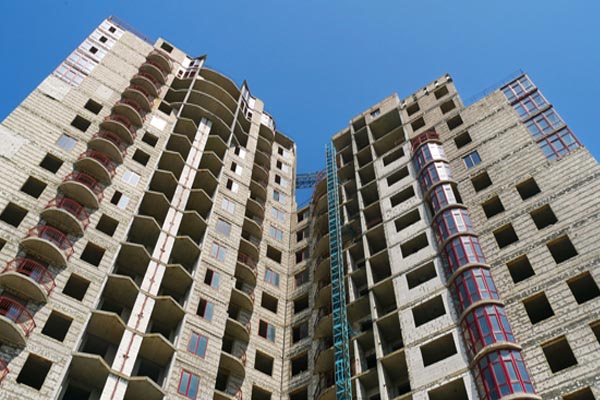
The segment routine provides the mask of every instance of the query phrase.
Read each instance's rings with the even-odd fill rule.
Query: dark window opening
[[[43,168],[53,173],[55,173],[59,170],[63,163],[63,160],[60,159],[48,153],[42,160],[39,165]]]
[[[462,378],[443,385],[444,386],[439,387],[428,392],[429,400],[469,400],[469,397],[466,391],[464,383]]]
[[[112,218],[107,216],[106,214],[102,214],[96,226],[96,229],[104,233],[109,236],[113,236],[114,232],[115,232],[118,225],[118,221]]]
[[[514,229],[511,224],[508,224],[492,232],[500,249],[505,247],[518,241],[519,239]]]
[[[274,359],[263,353],[257,351],[256,353],[254,367],[257,370],[271,376],[272,374]]]
[[[445,310],[443,302],[441,295],[438,296],[426,302],[413,308],[412,311],[414,321],[416,327],[420,326],[441,316],[445,314]]]
[[[492,182],[487,172],[485,171],[480,174],[472,178],[471,181],[475,191],[478,192],[492,185]]]
[[[409,176],[409,172],[407,167],[403,167],[403,168],[397,171],[391,175],[387,177],[387,186],[391,186],[406,177]]]
[[[411,255],[428,246],[428,242],[426,234],[422,232],[422,234],[404,243],[400,246],[403,258],[405,258]]]
[[[447,125],[450,130],[452,130],[463,124],[463,121],[460,115],[456,115],[456,116],[451,118],[447,121]]]
[[[593,322],[590,326],[598,342],[600,343],[600,321]]]
[[[18,383],[22,383],[35,389],[40,390],[52,365],[50,361],[32,354],[29,355],[22,368],[16,380]]]
[[[92,393],[90,390],[79,387],[70,382],[67,387],[61,400],[88,400]]]
[[[420,349],[423,361],[423,365],[426,367],[449,357],[457,353],[452,334],[448,334],[420,347]]]
[[[445,114],[456,108],[456,106],[452,99],[447,101],[440,106],[440,108],[443,114]]]
[[[302,339],[307,338],[309,334],[308,329],[308,322],[305,321],[297,325],[292,328],[292,343],[294,344],[302,340]]]
[[[8,203],[8,204],[0,215],[0,220],[1,220],[15,227],[18,227],[25,217],[29,211],[13,203]]]
[[[249,400],[271,400],[271,393],[267,391],[256,386],[253,386],[252,390],[251,399]]]
[[[523,300],[523,304],[527,313],[532,324],[535,324],[542,321],[554,316],[553,310],[544,292],[542,292]]]
[[[414,103],[407,107],[407,114],[410,116],[414,114],[420,110],[419,104],[418,103]]]
[[[282,252],[268,245],[267,250],[267,257],[272,260],[279,264],[281,264],[282,254]]]
[[[435,263],[431,262],[416,269],[416,270],[409,272],[406,276],[407,278],[408,288],[412,289],[436,277],[437,275],[434,264]]]
[[[278,299],[275,297],[263,292],[261,302],[261,306],[266,309],[274,313],[277,313],[278,303]]]
[[[496,215],[505,211],[505,209],[499,197],[495,196],[482,204],[483,211],[488,219]]]
[[[144,166],[146,166],[150,158],[150,155],[138,149],[134,153],[132,157],[132,161],[133,160]]]
[[[84,106],[84,108],[90,111],[95,114],[99,114],[99,113],[103,107],[102,106],[102,105],[90,99],[91,100],[88,100]]]
[[[463,147],[472,142],[472,139],[468,131],[466,131],[456,136],[454,140],[457,149],[459,149]]]
[[[78,129],[83,132],[84,132],[88,129],[91,124],[92,123],[88,120],[80,116],[76,116],[72,122],[71,121],[71,126],[72,126]]]
[[[413,186],[410,186],[405,189],[391,197],[390,200],[391,206],[394,207],[401,203],[402,203],[410,199],[415,196],[415,194]]]
[[[533,269],[531,264],[526,255],[523,255],[514,260],[507,263],[508,270],[514,283],[520,282],[536,274]]]
[[[23,185],[20,190],[25,193],[35,198],[39,198],[47,186],[47,184],[35,178],[30,176]]]
[[[290,394],[290,399],[288,400],[308,400],[308,390],[307,388],[303,388],[291,393]]]
[[[415,209],[410,212],[402,216],[394,221],[397,233],[404,229],[416,223],[421,220],[419,210]]]
[[[163,42],[161,45],[161,49],[165,50],[167,53],[171,53],[172,52],[174,48],[166,42]]]
[[[50,337],[62,342],[64,340],[72,322],[72,318],[66,316],[55,311],[52,311],[45,324],[42,330],[42,334]]]
[[[291,368],[291,376],[295,376],[304,372],[308,370],[308,355],[309,354],[305,353],[303,354],[295,357],[290,360]]]
[[[153,147],[157,144],[158,138],[158,137],[147,132],[143,135],[142,140],[143,142]]]
[[[306,295],[299,298],[295,299],[294,300],[294,314],[300,313],[301,312],[309,308],[309,300],[308,295]]]
[[[398,149],[383,157],[383,165],[386,166],[395,161],[399,159],[405,155],[404,151],[402,147],[399,147]]]
[[[576,250],[568,237],[566,235],[547,244],[547,247],[551,254],[557,264],[565,261],[577,255],[578,254]]]
[[[447,86],[443,86],[438,89],[434,91],[434,94],[437,100],[441,98],[449,93]]]
[[[531,212],[530,215],[536,226],[540,230],[544,228],[554,224],[558,221],[550,206],[549,205],[545,205]]]
[[[595,281],[589,272],[586,272],[567,281],[568,286],[576,300],[578,304],[584,303],[599,296],[600,296],[600,290],[597,285]]]
[[[525,200],[532,197],[541,192],[541,191],[536,182],[533,178],[530,178],[525,181],[520,183],[515,186],[522,200]]]
[[[167,115],[170,115],[172,110],[171,106],[167,103],[163,101],[159,104],[158,109],[158,110],[162,112]]]
[[[577,364],[577,361],[565,336],[560,337],[549,343],[542,345],[542,349],[552,372],[555,373]]]
[[[71,274],[63,290],[63,294],[64,294],[73,298],[80,301],[84,298],[90,283],[91,282],[75,274]]]
[[[97,266],[99,265],[103,257],[105,251],[106,250],[92,243],[88,242],[80,257],[83,260],[92,265]]]
[[[414,132],[421,128],[425,126],[425,122],[423,117],[420,117],[411,123],[411,126]]]
[[[567,395],[562,396],[563,400],[594,400],[596,399],[591,390],[589,387],[587,387]]]

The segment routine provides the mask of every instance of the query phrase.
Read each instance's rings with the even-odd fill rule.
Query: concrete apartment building
[[[465,108],[450,77],[445,75],[403,99],[393,95],[360,114],[332,138],[325,171],[297,175],[295,142],[279,131],[260,100],[252,96],[245,82],[241,86],[204,65],[205,57],[190,57],[162,38],[153,43],[121,21],[109,17],[0,124],[2,183],[0,195],[0,399],[252,399],[476,400],[541,399],[587,400],[600,398],[600,281],[597,220],[600,215],[600,168],[527,75],[521,73]],[[308,204],[299,208],[294,201],[297,184],[315,188]]]

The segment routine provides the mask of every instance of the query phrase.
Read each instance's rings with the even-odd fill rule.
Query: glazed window
[[[505,87],[502,90],[508,101],[511,102],[521,97],[536,87],[532,83],[527,76],[522,76]]]
[[[275,341],[276,331],[275,327],[272,325],[260,319],[259,324],[259,336],[260,336],[269,340],[273,342]]]
[[[548,106],[548,104],[544,97],[537,91],[529,96],[519,101],[513,105],[513,107],[520,117],[523,120],[539,112]]]
[[[280,277],[280,275],[276,272],[270,269],[271,268],[266,268],[265,273],[265,282],[269,283],[274,286],[279,287]]]
[[[469,169],[478,164],[482,161],[477,151],[474,151],[463,157],[463,160],[467,168],[468,169]]]
[[[209,321],[211,321],[214,313],[214,304],[204,299],[201,299],[197,310],[197,315],[204,318]]]
[[[417,170],[421,170],[426,164],[434,160],[446,159],[446,156],[442,147],[442,146],[436,143],[427,143],[419,148],[416,154],[414,159],[416,164]]]
[[[473,236],[460,236],[450,241],[444,248],[442,253],[445,272],[448,277],[462,266],[471,263],[485,263],[486,261],[484,255],[477,237]]]
[[[440,242],[443,242],[451,236],[461,232],[473,232],[473,228],[468,211],[464,209],[449,209],[440,214],[434,221],[433,226],[435,232]]]
[[[285,216],[284,212],[277,209],[278,208],[273,207],[272,210],[272,217],[280,221],[284,221],[285,220]]]
[[[271,225],[269,231],[269,233],[270,237],[279,241],[282,241],[283,239],[283,231]]]
[[[178,389],[178,393],[188,398],[192,399],[196,399],[198,394],[199,384],[200,378],[196,375],[189,372],[185,370],[182,370],[179,384]]]
[[[447,163],[438,161],[428,165],[421,173],[420,178],[420,182],[422,186],[425,190],[429,189],[434,183],[445,180],[452,180],[452,175],[450,169]]]
[[[222,246],[215,242],[213,242],[211,249],[211,256],[219,260],[220,261],[224,261],[226,254],[226,249]]]
[[[539,139],[549,134],[565,125],[561,118],[557,115],[553,108],[548,110],[533,118],[525,123],[528,129],[531,134],[535,139]]]
[[[457,309],[461,312],[465,310],[474,303],[481,300],[490,299],[499,300],[499,296],[495,285],[489,270],[484,268],[471,268],[458,276],[452,284],[455,294],[454,299]]]
[[[545,156],[550,160],[554,160],[563,156],[580,147],[580,144],[573,134],[568,128],[565,128],[539,141],[538,144]]]
[[[233,214],[235,209],[235,203],[232,201],[226,198],[224,198],[222,199],[221,208],[227,211],[228,212]]]
[[[219,287],[220,278],[220,274],[217,272],[211,269],[207,269],[205,276],[204,283],[216,289]]]
[[[188,346],[188,351],[197,355],[203,358],[205,357],[207,347],[208,339],[207,337],[199,334],[195,332],[192,332]]]
[[[534,393],[533,385],[525,366],[522,355],[518,350],[502,350],[488,354],[479,361],[475,372],[477,384],[484,389],[479,393],[485,393],[482,400],[494,400],[515,393]]]
[[[510,326],[503,307],[495,305],[488,305],[483,307],[479,307],[467,314],[462,323],[462,331],[468,348],[472,357],[480,351],[484,347],[499,342],[514,342],[515,339]]]
[[[219,219],[217,222],[216,227],[217,232],[225,236],[229,236],[231,231],[231,224],[223,220]]]
[[[451,185],[449,184],[444,184],[436,187],[431,193],[431,202],[433,209],[434,213],[438,212],[443,208],[449,205],[460,203]]]

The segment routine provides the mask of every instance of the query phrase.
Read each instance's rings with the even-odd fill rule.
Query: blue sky
[[[4,117],[106,17],[116,15],[153,39],[163,37],[191,55],[209,54],[207,63],[240,83],[246,78],[254,95],[264,100],[268,111],[275,117],[279,129],[297,141],[299,155],[298,170],[302,172],[324,167],[324,145],[331,135],[345,127],[352,117],[394,92],[404,97],[447,72],[451,74],[463,99],[468,98],[520,68],[527,72],[585,145],[597,158],[600,154],[600,141],[593,126],[593,115],[597,114],[596,95],[600,88],[600,25],[596,20],[600,12],[600,1],[446,1],[336,1],[157,1],[1,1],[0,58],[4,79],[0,79],[0,120]]]

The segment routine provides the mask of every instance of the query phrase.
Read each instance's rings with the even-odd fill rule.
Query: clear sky
[[[370,106],[395,92],[403,98],[445,73],[452,75],[463,100],[494,84],[519,68],[528,73],[587,148],[598,158],[600,154],[600,140],[593,117],[598,111],[597,93],[600,89],[600,2],[596,0],[465,1],[431,0],[357,1],[351,0],[195,1],[165,0],[128,1],[122,0],[86,1],[82,0],[30,1],[2,0],[0,4],[0,70],[5,78],[0,80],[0,119],[4,118],[47,75],[107,16],[116,15],[153,39],[163,37],[192,56],[208,54],[207,65],[231,77],[239,84],[246,78],[253,94],[265,101],[266,109],[275,117],[279,129],[297,142],[299,156],[298,171],[306,172],[324,167],[324,145],[331,135],[345,127],[350,119]]]

